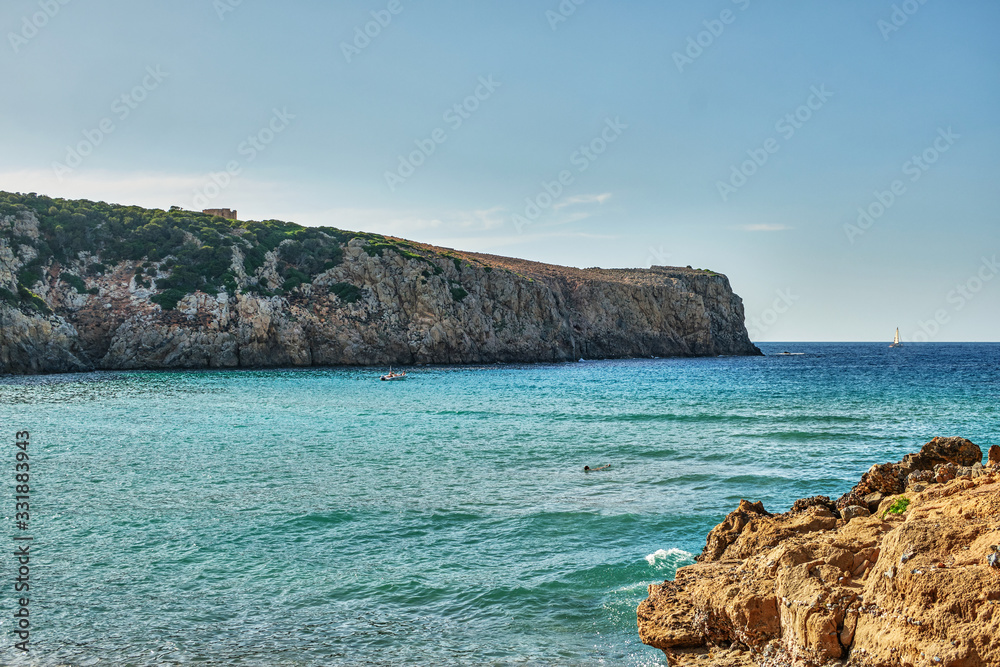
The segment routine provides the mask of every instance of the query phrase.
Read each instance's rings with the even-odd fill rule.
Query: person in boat
[[[590,472],[602,470],[612,467],[608,464],[597,468],[590,468],[589,466],[585,466],[584,468],[584,472]]]

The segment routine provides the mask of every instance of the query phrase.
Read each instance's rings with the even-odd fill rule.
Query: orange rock
[[[857,517],[849,522],[837,519],[825,505],[811,505],[804,511],[771,516],[759,503],[744,502],[710,533],[706,547],[697,564],[679,569],[675,581],[649,586],[649,597],[639,605],[637,614],[640,638],[647,644],[662,649],[671,665],[784,665],[792,667],[818,667],[847,656],[849,667],[891,667],[932,664],[972,667],[1000,664],[1000,569],[991,567],[986,557],[1000,553],[992,548],[1000,539],[995,529],[1000,525],[1000,477],[995,470],[978,477],[931,486],[926,492],[907,494],[911,510],[904,515]],[[737,644],[748,648],[737,657],[703,659],[711,647]]]

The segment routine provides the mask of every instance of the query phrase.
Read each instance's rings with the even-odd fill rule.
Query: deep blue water
[[[14,556],[2,558],[0,664],[424,665],[491,664],[597,665],[665,665],[661,653],[638,642],[634,613],[649,584],[669,577],[703,547],[706,533],[744,498],[763,501],[768,509],[781,512],[800,496],[844,493],[872,463],[896,460],[936,435],[963,435],[985,448],[1000,443],[1000,344],[924,344],[889,350],[885,344],[763,344],[764,358],[653,359],[546,365],[415,368],[405,382],[381,383],[370,369],[112,373],[0,379],[1,464],[6,535],[13,536],[14,431],[31,431],[32,647],[27,659],[12,649]],[[611,469],[584,475],[583,466],[609,464]]]

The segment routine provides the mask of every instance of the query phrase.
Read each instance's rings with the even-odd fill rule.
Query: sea
[[[380,368],[120,372],[0,378],[0,480],[4,542],[0,555],[0,665],[564,665],[665,666],[664,654],[639,642],[635,611],[651,584],[670,579],[703,548],[707,532],[745,497],[779,513],[801,496],[841,496],[872,464],[898,460],[936,436],[966,436],[985,450],[1000,441],[1000,344],[852,344],[768,343],[763,357],[632,359],[551,364],[413,367],[402,382],[379,382]],[[29,457],[27,489],[18,489],[17,453]],[[30,507],[18,525],[15,495],[27,495]],[[21,609],[28,609],[28,645],[23,642]],[[29,591],[14,591],[26,566]],[[14,553],[29,543],[28,565]],[[16,434],[25,431],[28,444],[18,448]]]

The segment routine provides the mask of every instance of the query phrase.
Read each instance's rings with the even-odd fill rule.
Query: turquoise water
[[[662,654],[638,642],[634,613],[649,583],[663,581],[701,549],[707,532],[745,496],[779,512],[801,495],[841,495],[873,463],[898,459],[936,435],[964,435],[983,447],[1000,443],[1000,345],[915,345],[891,351],[884,345],[764,344],[765,352],[796,351],[802,356],[608,361],[553,365],[417,368],[405,382],[381,383],[372,369],[116,373],[0,379],[0,421],[6,433],[1,473],[12,477],[15,429],[32,431],[32,649],[28,659],[15,654],[11,632],[12,583],[0,587],[0,661],[5,664],[434,665],[665,665]],[[3,480],[6,534],[14,534],[12,481]],[[4,582],[12,581],[15,563],[3,555]],[[612,469],[584,475],[583,466],[608,464]]]

